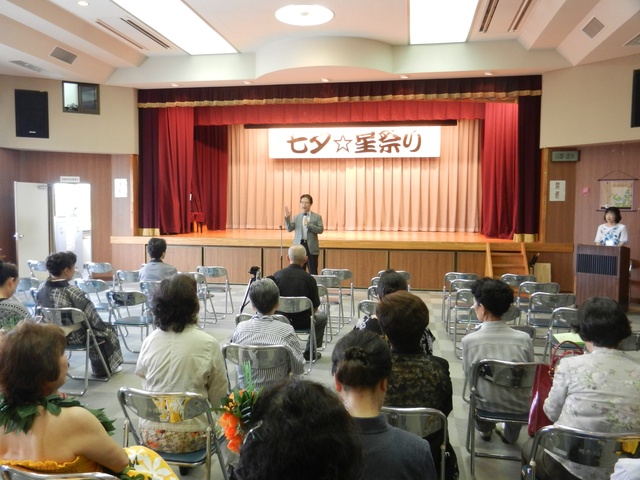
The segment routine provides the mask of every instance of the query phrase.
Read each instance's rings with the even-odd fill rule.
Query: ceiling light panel
[[[285,24],[297,26],[313,26],[327,23],[333,19],[334,15],[333,11],[325,7],[318,5],[289,5],[278,9],[275,13],[276,19]]]
[[[116,4],[165,37],[190,55],[221,54],[238,53],[235,49],[205,21],[180,0],[111,0]]]
[[[410,0],[410,44],[427,44],[460,43],[467,40],[479,0]]]

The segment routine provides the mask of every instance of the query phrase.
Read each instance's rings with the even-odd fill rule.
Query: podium
[[[624,246],[619,247],[578,244],[576,248],[575,267],[576,271],[575,282],[576,303],[579,305],[588,298],[592,296],[604,296],[612,298],[620,304],[624,311],[628,311],[629,301],[629,272],[630,252],[629,248]]]

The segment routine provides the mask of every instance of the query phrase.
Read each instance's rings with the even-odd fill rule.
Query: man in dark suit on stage
[[[310,194],[303,194],[300,198],[300,202],[301,212],[291,219],[291,212],[288,206],[285,206],[285,224],[288,232],[295,230],[294,244],[300,244],[304,246],[308,259],[308,269],[310,274],[314,275],[318,275],[318,263],[319,249],[318,234],[323,233],[324,229],[322,218],[319,214],[311,211],[313,200]]]
[[[320,302],[317,286],[316,279],[304,270],[303,266],[307,260],[306,252],[302,245],[293,245],[288,250],[288,254],[290,262],[289,266],[276,272],[273,277],[279,289],[281,297],[288,297],[301,296],[309,298],[312,303],[315,316],[315,328],[316,346],[321,346],[323,341],[323,337],[327,319],[326,315],[317,312]],[[309,329],[311,310],[299,313],[288,313],[285,315],[289,318],[294,329]],[[310,357],[310,342],[308,341],[304,352],[304,356],[307,361]],[[317,360],[321,357],[320,353],[316,351],[315,358]]]

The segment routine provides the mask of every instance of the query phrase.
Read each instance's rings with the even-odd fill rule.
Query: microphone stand
[[[279,226],[280,232],[280,269],[283,269],[283,226],[281,225]]]

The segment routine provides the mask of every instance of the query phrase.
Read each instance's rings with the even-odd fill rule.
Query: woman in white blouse
[[[564,358],[558,365],[549,396],[544,405],[544,411],[555,424],[595,432],[640,432],[640,360],[618,349],[620,342],[631,334],[630,322],[621,308],[614,300],[604,297],[591,297],[581,304],[578,310],[577,323],[574,327],[584,343],[588,354]],[[547,453],[539,461],[536,476],[540,479],[609,478],[610,472],[602,472],[594,467],[586,467],[565,461],[561,463]]]
[[[604,219],[606,223],[602,224],[598,227],[595,242],[598,245],[613,246],[620,246],[625,244],[628,242],[626,226],[620,223],[621,219],[620,209],[616,207],[607,207],[604,214]]]

